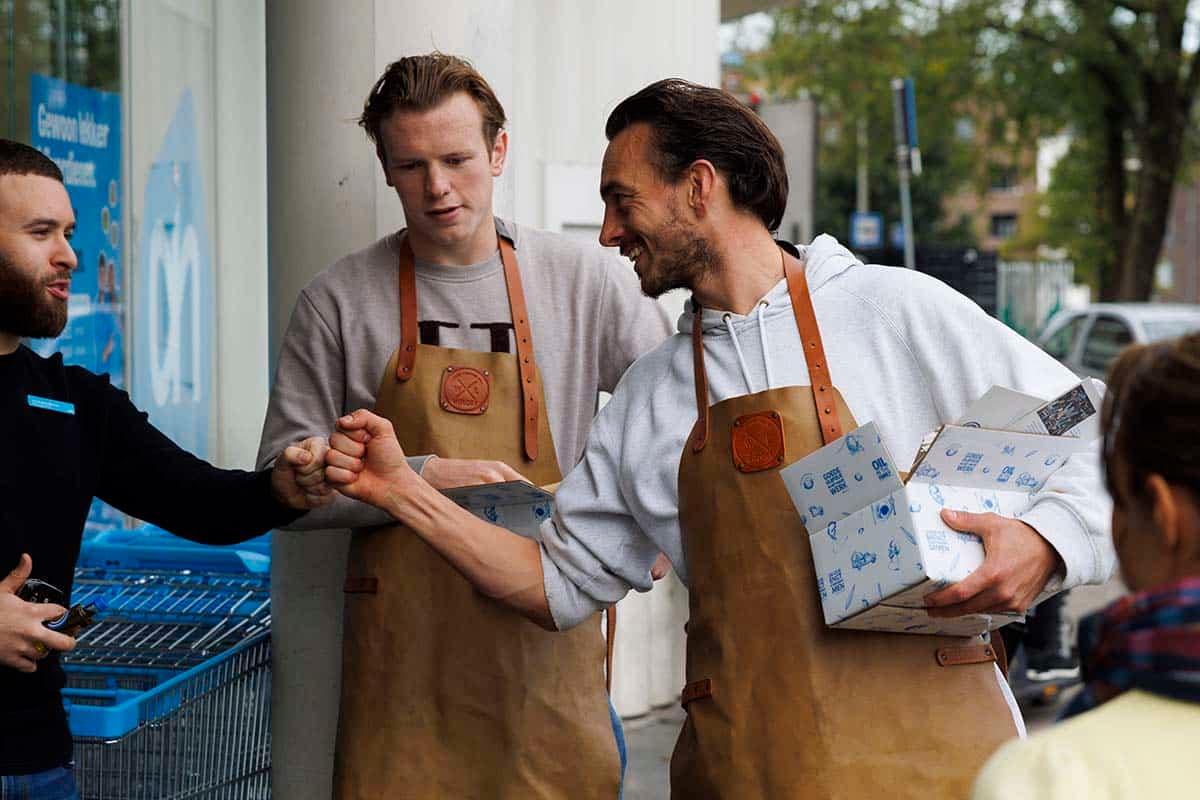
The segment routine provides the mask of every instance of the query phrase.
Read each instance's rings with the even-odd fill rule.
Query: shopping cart
[[[270,607],[266,574],[197,574],[189,569],[146,571],[85,567],[77,570],[72,601],[80,604],[101,596],[108,604],[95,625],[80,634],[76,649],[62,657],[68,683],[63,696],[75,742],[75,772],[82,800],[200,799],[247,800],[270,797]]]

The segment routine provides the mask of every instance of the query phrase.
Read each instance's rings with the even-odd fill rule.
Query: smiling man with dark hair
[[[534,542],[477,519],[436,492],[410,468],[388,422],[363,409],[340,419],[326,475],[343,493],[378,505],[410,528],[485,594],[502,600],[548,628],[568,629],[631,590],[648,591],[656,553],[664,551],[689,589],[687,684],[681,693],[688,715],[672,759],[672,794],[680,798],[963,797],[987,755],[1023,729],[1020,714],[994,661],[996,647],[976,639],[837,630],[825,626],[807,534],[777,471],[871,420],[894,452],[913,453],[926,433],[954,420],[993,384],[1050,398],[1077,382],[1069,371],[946,285],[913,271],[863,264],[828,235],[802,248],[772,240],[786,197],[782,147],[751,111],[722,90],[673,79],[652,84],[619,104],[610,116],[600,185],[606,211],[600,241],[631,257],[645,293],[690,288],[693,302],[678,322],[679,334],[634,364],[594,424],[583,457],[558,488],[556,509]],[[1021,519],[960,513],[943,517],[950,527],[979,534],[987,551],[983,565],[964,580],[926,597],[932,616],[1026,609],[1043,590],[1108,579],[1114,560],[1105,529],[1105,500],[1094,458],[1068,462],[1036,493]]]
[[[310,441],[289,447],[271,472],[220,470],[183,451],[163,435],[105,377],[64,363],[60,353],[43,359],[21,344],[22,337],[57,337],[67,322],[71,277],[78,263],[70,242],[76,221],[60,171],[50,159],[27,145],[0,138],[0,439],[5,457],[0,460],[0,573],[12,570],[0,583],[0,796],[44,800],[68,800],[77,796],[70,769],[71,738],[59,692],[65,681],[57,653],[74,648],[74,639],[48,629],[41,624],[64,613],[60,605],[27,603],[15,594],[31,575],[61,589],[68,604],[85,520],[94,497],[185,537],[210,544],[229,544],[258,535],[332,499]]]

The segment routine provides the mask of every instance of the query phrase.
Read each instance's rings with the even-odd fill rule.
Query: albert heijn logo
[[[463,366],[447,366],[443,374],[441,389],[441,407],[448,412],[469,415],[481,415],[487,411],[490,394],[491,375],[489,371]]]

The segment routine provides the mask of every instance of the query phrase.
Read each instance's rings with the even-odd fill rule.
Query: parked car
[[[1038,345],[1081,377],[1104,378],[1111,362],[1122,348],[1131,343],[1145,343],[1177,336],[1200,329],[1200,305],[1144,303],[1096,303],[1081,309],[1059,311],[1050,319],[1036,340]]]

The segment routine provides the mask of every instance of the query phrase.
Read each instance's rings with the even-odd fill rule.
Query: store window
[[[4,91],[0,100],[0,131],[5,138],[32,144],[60,165],[76,216],[76,230],[72,242],[79,263],[72,281],[67,327],[57,339],[29,341],[29,346],[43,356],[60,351],[66,361],[108,375],[117,387],[126,383],[124,304],[125,249],[123,223],[126,217],[121,126],[122,121],[119,0],[0,0],[0,39],[5,57],[0,66]],[[121,523],[116,511],[95,500],[88,527],[103,528]]]
[[[60,79],[82,87],[114,93],[120,90],[120,27],[119,0],[0,0],[0,39],[6,46],[1,50],[6,54],[2,63],[4,92],[0,104],[3,137],[28,142],[31,92],[30,76],[35,74]]]

